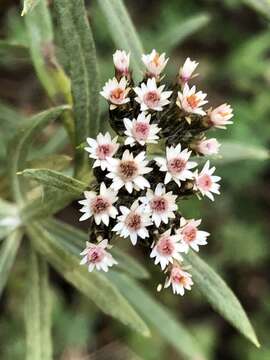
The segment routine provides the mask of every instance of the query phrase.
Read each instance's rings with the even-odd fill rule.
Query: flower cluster
[[[142,244],[150,256],[166,275],[164,287],[172,287],[173,293],[183,295],[186,290],[190,290],[193,283],[191,275],[183,264],[185,255],[191,250],[199,251],[199,247],[207,244],[208,232],[200,230],[201,220],[185,219],[181,213],[181,200],[192,196],[207,197],[213,201],[215,194],[219,194],[219,186],[220,177],[215,175],[215,167],[211,167],[208,159],[201,168],[196,159],[218,153],[220,145],[216,138],[206,138],[205,134],[209,130],[216,128],[225,129],[233,115],[230,105],[223,104],[215,108],[205,108],[207,94],[189,84],[195,76],[194,72],[199,64],[188,57],[180,69],[175,84],[162,84],[164,70],[168,61],[164,52],[161,56],[155,49],[150,54],[142,55],[142,62],[145,67],[143,80],[135,87],[129,64],[131,56],[124,51],[117,50],[113,56],[116,77],[107,81],[100,94],[108,101],[110,125],[117,135],[113,139],[109,133],[99,134],[96,139],[87,138],[88,145],[85,149],[94,161],[93,166],[96,181],[92,188],[84,193],[85,199],[80,201],[82,215],[80,221],[90,219],[90,239],[82,253],[83,258],[80,264],[87,264],[90,272],[94,269],[107,271],[116,262],[108,251],[111,241],[118,238],[129,239],[132,245]]]

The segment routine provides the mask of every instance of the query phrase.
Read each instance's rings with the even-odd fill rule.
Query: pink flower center
[[[197,183],[200,189],[202,189],[204,191],[209,191],[213,183],[210,175],[206,174],[205,174],[203,175],[202,175],[198,178]]]
[[[94,248],[89,249],[88,255],[88,261],[95,264],[101,262],[105,256],[105,250],[97,246],[92,247]]]
[[[105,198],[101,196],[98,196],[92,200],[91,204],[91,208],[94,214],[100,214],[106,211],[110,206],[111,205],[109,201]]]
[[[125,97],[125,90],[121,88],[117,88],[113,90],[112,90],[110,94],[110,97],[111,101],[118,104],[118,103],[122,103],[121,102]]]
[[[148,91],[144,96],[144,101],[146,105],[150,108],[152,108],[156,107],[159,103],[160,99],[160,96],[158,92],[156,91]]]
[[[159,196],[155,196],[150,202],[150,206],[152,211],[154,212],[161,213],[165,212],[168,208],[168,202],[165,197]]]
[[[130,212],[125,221],[126,226],[131,230],[134,231],[138,231],[141,227],[142,223],[141,216],[138,214],[134,212]]]
[[[157,244],[157,250],[160,255],[165,256],[170,256],[173,254],[174,248],[174,244],[170,237],[168,236],[167,238],[167,236],[160,239]]]
[[[174,158],[168,162],[168,170],[172,173],[179,173],[185,169],[186,165],[186,161],[180,158]]]
[[[127,181],[133,180],[136,176],[138,173],[138,167],[134,160],[122,160],[119,165],[119,169],[118,169],[120,177],[124,180]]]
[[[135,124],[133,129],[135,137],[140,140],[146,140],[148,137],[150,130],[150,125],[148,123],[140,122],[135,123]]]
[[[112,155],[113,151],[113,145],[111,144],[101,144],[103,145],[98,145],[96,152],[96,154],[100,160],[105,160],[108,156]]]
[[[195,240],[196,239],[197,231],[196,227],[189,225],[186,225],[182,231],[182,234],[186,243],[189,243]]]
[[[187,102],[192,109],[193,109],[197,108],[200,100],[198,98],[196,94],[191,94],[193,95],[188,96],[186,99]]]
[[[188,285],[189,281],[189,278],[183,275],[180,269],[176,268],[173,268],[171,272],[171,279],[172,283],[180,284],[184,286]]]

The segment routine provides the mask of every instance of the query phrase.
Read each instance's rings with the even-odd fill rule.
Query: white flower
[[[197,169],[194,175],[195,179],[195,183],[194,188],[195,190],[199,190],[203,196],[207,196],[210,200],[214,201],[214,198],[212,193],[219,194],[220,194],[219,190],[220,186],[221,185],[216,183],[221,179],[219,176],[213,176],[214,170],[215,172],[215,167],[210,168],[210,164],[208,160],[199,174]]]
[[[117,194],[114,190],[110,188],[106,188],[105,184],[102,182],[100,186],[100,194],[98,195],[93,191],[84,191],[85,199],[78,202],[83,206],[79,211],[84,213],[78,221],[83,221],[90,218],[92,216],[94,216],[95,222],[98,226],[102,221],[107,227],[109,224],[109,217],[115,218],[118,213],[117,209],[113,205],[118,199]]]
[[[114,266],[112,265],[117,264],[117,262],[112,256],[112,255],[105,250],[108,245],[108,241],[109,240],[105,239],[100,242],[101,243],[96,244],[88,242],[86,242],[86,248],[79,254],[83,256],[83,257],[80,263],[81,265],[86,264],[88,265],[88,271],[91,272],[96,268],[98,270],[102,270],[106,272],[107,272],[109,267]]]
[[[156,265],[160,263],[161,269],[164,270],[169,263],[173,263],[174,258],[175,259],[181,262],[182,258],[180,254],[180,252],[184,250],[182,250],[182,245],[178,242],[180,241],[179,236],[175,235],[171,235],[171,228],[162,234],[161,234],[150,255],[151,258],[155,258],[155,265]]]
[[[150,114],[146,116],[145,113],[140,113],[137,119],[129,120],[128,118],[124,118],[124,124],[126,128],[125,135],[129,136],[125,141],[125,145],[133,146],[137,142],[143,146],[148,143],[157,143],[156,139],[160,138],[156,135],[160,130],[156,124],[150,124],[151,116]]]
[[[161,73],[164,69],[169,59],[169,58],[165,59],[166,54],[165,53],[159,54],[154,48],[150,54],[143,54],[142,56],[142,60],[144,64],[146,67],[148,75],[158,78]]]
[[[222,129],[226,129],[226,125],[232,124],[234,122],[230,121],[229,121],[233,116],[233,111],[230,105],[229,105],[225,103],[219,106],[212,110],[213,109],[208,110],[208,117],[209,115],[210,122],[214,127]]]
[[[167,99],[172,95],[172,91],[163,91],[165,84],[158,87],[157,86],[155,77],[147,80],[147,84],[143,83],[142,82],[141,87],[135,87],[134,90],[137,95],[135,99],[141,106],[141,111],[151,110],[158,111],[162,111],[164,106],[169,104],[171,102]]]
[[[202,106],[208,102],[207,100],[203,100],[206,98],[207,94],[206,94],[201,91],[200,91],[196,93],[196,87],[192,85],[192,88],[189,88],[188,84],[186,83],[183,88],[183,92],[178,92],[178,98],[176,102],[176,104],[186,112],[192,114],[205,115],[206,113],[202,108]]]
[[[116,50],[116,51],[113,55],[113,59],[114,65],[118,73],[123,76],[128,76],[129,72],[130,53],[128,53],[124,50]]]
[[[177,196],[173,195],[171,191],[166,193],[166,189],[163,184],[159,183],[156,188],[154,193],[151,189],[147,189],[146,197],[141,197],[140,200],[145,207],[147,212],[150,212],[153,221],[158,228],[162,222],[168,224],[169,219],[175,218],[174,211],[178,210],[177,209],[176,200]]]
[[[91,158],[96,159],[92,167],[96,167],[100,166],[103,171],[106,169],[107,165],[107,159],[112,158],[118,149],[119,145],[118,143],[117,145],[117,137],[111,140],[111,136],[107,131],[105,135],[103,135],[99,133],[96,140],[91,138],[86,139],[89,146],[90,147],[85,147],[85,150],[90,153],[89,156]]]
[[[193,77],[194,77],[194,75],[192,76],[193,73],[197,67],[199,63],[198,63],[195,61],[193,61],[188,57],[185,61],[182,67],[180,68],[179,75],[181,82],[185,84],[187,82]]]
[[[159,157],[155,159],[160,167],[160,171],[166,172],[164,183],[167,184],[172,180],[176,182],[176,183],[180,188],[181,182],[179,181],[184,181],[188,179],[193,179],[194,174],[189,170],[197,166],[197,162],[188,161],[188,160],[192,152],[187,149],[181,150],[181,144],[179,144],[175,147],[171,146],[166,148],[166,159]]]
[[[109,173],[105,176],[113,180],[111,187],[116,191],[117,191],[124,186],[129,193],[132,193],[133,189],[137,190],[146,188],[150,186],[149,182],[142,176],[152,171],[152,168],[146,166],[147,164],[147,160],[145,160],[145,152],[141,152],[135,157],[132,156],[134,155],[128,151],[130,150],[126,150],[123,154],[122,159],[113,159],[115,158],[108,159],[108,169]]]
[[[196,149],[200,154],[205,155],[209,155],[218,154],[221,144],[214,138],[210,138],[212,139],[204,139],[200,141],[196,144]]]
[[[190,290],[191,290],[191,286],[193,285],[192,276],[188,272],[184,271],[178,266],[174,266],[171,271],[169,276],[166,280],[164,288],[165,287],[166,288],[172,285],[172,289],[174,294],[179,294],[183,296],[185,292],[185,289]]]
[[[122,237],[127,238],[129,235],[132,245],[136,245],[138,236],[143,239],[149,237],[149,233],[146,227],[152,225],[149,215],[145,210],[143,206],[138,204],[137,199],[132,205],[130,209],[124,206],[120,206],[120,210],[122,214],[116,218],[118,222],[112,230]]]
[[[122,105],[129,102],[131,98],[127,97],[130,89],[127,85],[128,83],[125,77],[122,77],[120,81],[118,82],[116,78],[110,79],[108,80],[100,93],[103,97],[107,99],[111,104],[110,109],[114,110],[117,106]]]
[[[181,218],[180,223],[180,228],[177,232],[177,235],[179,235],[181,240],[181,244],[183,245],[183,251],[188,254],[189,247],[198,252],[199,250],[199,246],[208,244],[207,243],[207,238],[210,234],[209,233],[204,231],[198,230],[198,227],[201,223],[201,219],[197,220],[193,219],[187,220],[183,218]]]

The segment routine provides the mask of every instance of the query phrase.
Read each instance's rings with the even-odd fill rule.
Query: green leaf
[[[86,267],[79,265],[80,258],[74,255],[68,246],[58,241],[56,237],[38,224],[34,224],[27,227],[27,231],[37,251],[41,253],[62,276],[78,290],[93,301],[101,310],[146,336],[149,335],[149,330],[143,321],[111,282],[102,274],[98,272],[88,273]]]
[[[19,216],[19,212],[17,206],[0,198],[0,241],[14,231],[17,227],[21,225],[21,221]]]
[[[61,173],[53,170],[45,169],[25,169],[20,173],[18,173],[24,177],[33,179],[39,183],[46,186],[55,188],[60,190],[66,192],[79,196],[86,189],[88,185],[72,177],[64,175]]]
[[[189,254],[185,256],[185,260],[192,266],[191,272],[193,277],[194,282],[215,310],[238,330],[258,348],[260,345],[252,326],[241,304],[232,291],[217,273],[198,256],[194,252],[189,252]]]
[[[99,87],[97,63],[95,46],[92,33],[87,18],[83,0],[55,0],[54,3],[56,12],[60,27],[61,35],[65,52],[68,62],[69,73],[71,80],[71,84],[73,101],[75,120],[75,148],[76,152],[75,163],[75,170],[76,174],[79,179],[81,175],[89,166],[87,153],[82,149],[77,147],[85,141],[86,137],[90,136],[95,137],[99,127],[99,110],[98,106],[99,102]]]
[[[18,177],[17,173],[23,169],[25,165],[27,158],[28,151],[30,147],[33,142],[35,136],[40,133],[41,130],[52,121],[58,118],[65,110],[70,108],[66,105],[56,107],[40,113],[34,116],[28,121],[23,123],[21,127],[17,131],[9,146],[10,152],[9,163],[9,167],[10,183],[14,199],[21,205],[23,204],[25,195],[23,195],[22,188],[22,184]]]
[[[157,40],[156,48],[160,49],[167,52],[172,52],[174,48],[186,39],[186,38],[202,28],[209,22],[210,18],[208,14],[202,13],[188,18],[184,21],[178,24],[174,25],[170,28],[163,32],[161,36]]]
[[[159,303],[133,280],[124,275],[111,270],[108,275],[112,282],[116,284],[128,300],[137,310],[160,334],[167,342],[174,346],[177,351],[188,359],[192,359],[194,360],[199,359],[203,360],[205,358],[202,351],[196,341],[186,328],[181,325],[179,321],[176,320],[176,316]]]
[[[99,5],[107,21],[108,27],[113,40],[116,46],[120,49],[124,49],[131,53],[131,60],[133,75],[136,81],[141,78],[141,57],[143,52],[143,48],[139,38],[129,15],[122,0],[98,0]]]
[[[27,279],[27,289],[25,303],[24,315],[26,331],[26,360],[52,360],[51,326],[51,295],[48,280],[48,270],[46,262],[37,256],[33,249],[30,249]]]
[[[223,141],[221,145],[219,155],[217,156],[209,157],[210,161],[214,163],[231,163],[240,161],[245,160],[250,160],[261,161],[266,160],[270,158],[270,153],[267,149],[262,147],[244,144],[239,143],[235,143],[227,141]],[[205,162],[205,157],[204,160]]]
[[[37,4],[40,0],[24,0],[23,3],[23,9],[21,15],[22,16],[26,15],[28,13],[33,10],[33,9]]]
[[[10,272],[17,254],[22,238],[23,233],[19,230],[15,231],[6,238],[2,245],[0,249],[0,298],[5,287]]]
[[[242,2],[248,5],[255,10],[259,12],[265,16],[269,19],[270,19],[270,1],[268,0],[242,0]]]
[[[76,228],[58,220],[54,219],[50,219],[42,222],[42,224],[48,231],[53,233],[57,238],[65,243],[73,244],[76,248],[78,254],[85,246],[85,244],[88,239],[88,235],[84,232]],[[140,279],[144,279],[149,278],[149,274],[147,270],[136,260],[130,255],[122,250],[118,247],[113,247],[110,251],[118,263],[118,267],[126,272],[133,277]]]

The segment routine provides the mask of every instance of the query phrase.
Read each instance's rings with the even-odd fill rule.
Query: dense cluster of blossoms
[[[145,246],[150,257],[166,274],[165,287],[171,286],[174,293],[183,295],[186,289],[190,290],[193,283],[191,275],[183,265],[184,257],[190,250],[199,251],[199,247],[207,244],[208,232],[200,230],[201,220],[185,219],[180,212],[182,199],[196,195],[201,198],[205,196],[214,201],[214,194],[219,194],[219,183],[220,177],[215,175],[215,167],[211,167],[208,159],[200,169],[195,158],[218,154],[220,143],[214,138],[206,138],[205,132],[214,128],[225,129],[233,115],[230,105],[223,104],[215,108],[205,109],[207,95],[190,84],[194,76],[198,63],[187,58],[178,75],[174,84],[162,84],[164,70],[168,61],[164,52],[161,56],[155,49],[150,54],[142,55],[142,61],[145,66],[144,78],[136,87],[133,82],[132,73],[129,68],[130,55],[123,51],[117,50],[113,56],[116,77],[107,81],[100,94],[109,102],[110,125],[118,137],[112,138],[109,133],[99,134],[96,139],[87,138],[88,145],[85,149],[94,161],[93,165],[96,182],[91,190],[84,193],[85,199],[80,201],[82,215],[80,221],[90,219],[90,239],[82,253],[82,264],[87,264],[90,272],[94,269],[108,271],[108,268],[117,263],[108,251],[112,238],[119,238],[129,239],[132,245],[140,244]]]

